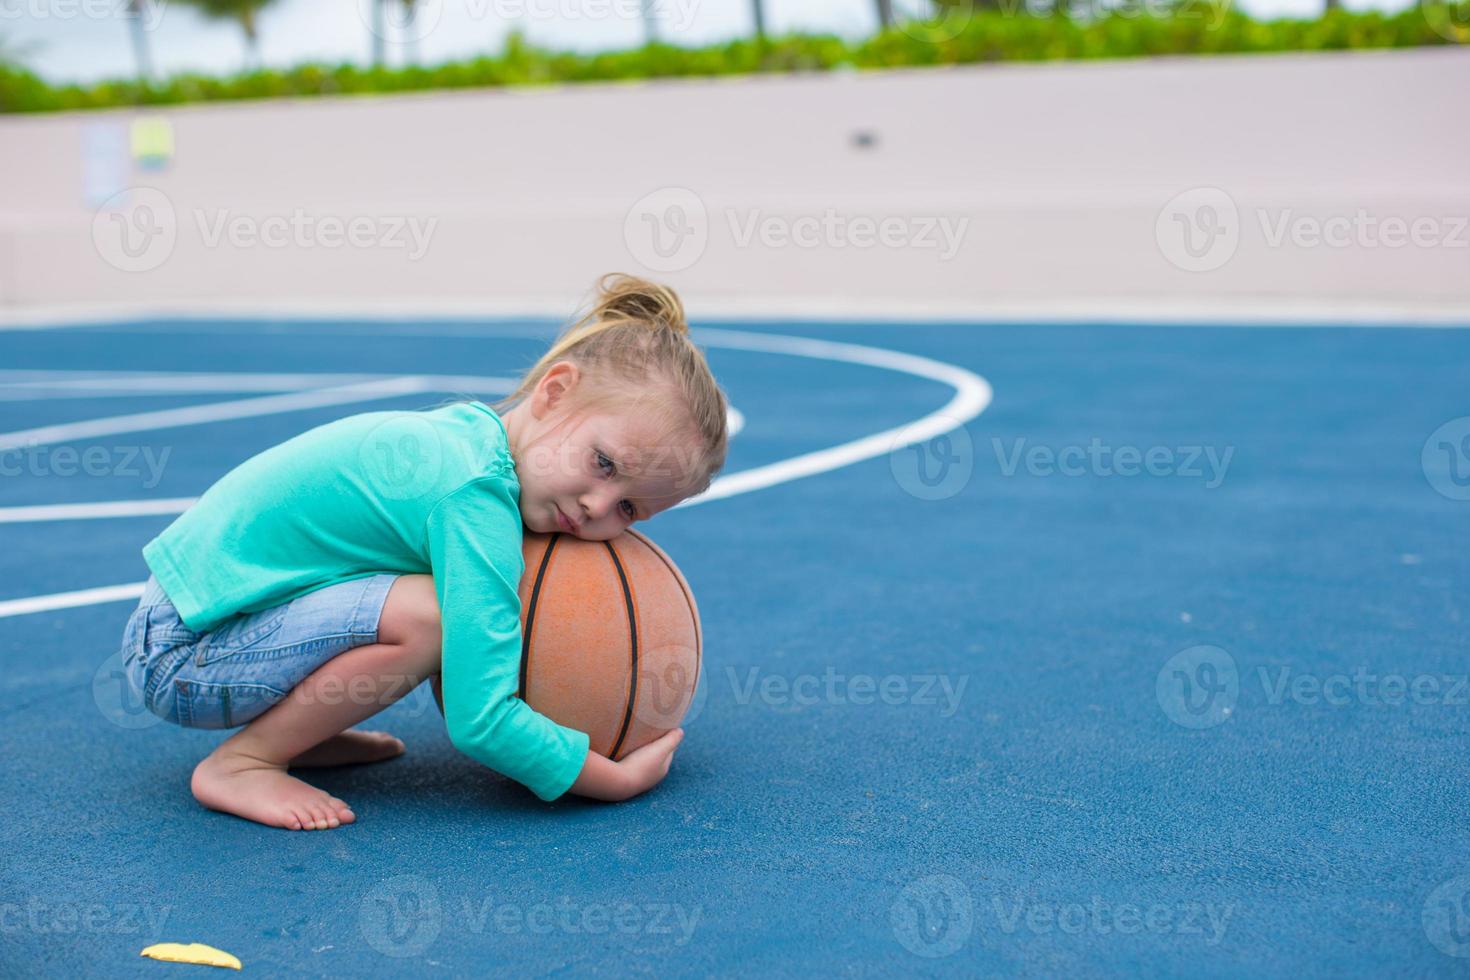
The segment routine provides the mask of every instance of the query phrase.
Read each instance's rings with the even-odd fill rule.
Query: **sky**
[[[400,5],[393,3],[383,32],[390,65],[413,59],[428,64],[497,51],[507,33],[518,28],[534,43],[562,49],[589,50],[635,47],[645,37],[639,2],[653,3],[660,36],[671,43],[696,45],[751,33],[750,0],[418,0],[419,11],[413,23],[403,23]],[[135,66],[125,0],[0,0],[0,49],[51,81],[85,81],[132,76]],[[370,63],[373,49],[373,0],[276,0],[259,16],[260,56],[265,66],[282,67],[310,61]],[[165,75],[184,70],[226,75],[246,66],[247,54],[241,31],[233,22],[205,21],[192,7],[168,0],[152,0],[144,22],[156,73]],[[876,23],[876,0],[764,0],[769,31],[776,33],[800,30],[830,32],[856,38],[872,31]],[[1320,10],[1322,0],[1236,0],[1241,9],[1259,16],[1311,16]],[[1348,9],[1398,9],[1410,0],[1347,0]],[[894,0],[895,10],[921,11],[928,0]]]

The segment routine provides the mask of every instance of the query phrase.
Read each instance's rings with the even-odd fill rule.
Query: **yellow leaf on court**
[[[141,951],[140,955],[162,961],[214,966],[241,970],[242,965],[239,959],[229,953],[201,943],[160,943],[148,947]]]

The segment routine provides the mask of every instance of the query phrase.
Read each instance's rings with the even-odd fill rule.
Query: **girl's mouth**
[[[553,505],[557,518],[558,523],[564,532],[575,534],[577,529],[560,509],[560,508]]]

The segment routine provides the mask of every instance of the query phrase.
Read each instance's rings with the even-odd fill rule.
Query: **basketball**
[[[589,734],[591,750],[617,760],[680,724],[696,692],[701,662],[702,634],[695,598],[682,574],[669,556],[643,534],[629,529],[610,541],[588,541],[566,534],[525,533],[523,545],[525,571],[520,584],[522,643],[519,694],[530,706],[560,724]],[[441,707],[440,678],[436,675],[433,685]]]

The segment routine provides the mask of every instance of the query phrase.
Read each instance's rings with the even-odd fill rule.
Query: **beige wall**
[[[465,308],[564,312],[603,270],[641,271],[673,282],[697,311],[953,315],[1101,315],[1130,310],[1207,315],[1321,309],[1366,316],[1385,310],[1456,315],[1470,309],[1470,230],[1455,224],[1470,213],[1470,136],[1461,102],[1470,88],[1470,50],[1436,50],[1056,64],[212,105],[169,109],[177,150],[164,172],[123,171],[123,181],[157,190],[99,213],[84,200],[84,181],[100,179],[82,160],[99,124],[129,122],[133,112],[0,117],[0,312],[13,320],[58,304],[145,307],[322,305],[356,309]],[[175,236],[135,237],[136,258],[119,251],[121,231],[152,201],[156,228],[172,213]],[[282,247],[206,235],[222,221],[286,234]],[[330,246],[335,222],[358,220],[362,245]],[[665,220],[690,232],[679,239],[664,228],[665,259],[652,250],[651,223]],[[1419,240],[1390,248],[1381,224],[1401,219]],[[421,256],[396,220],[413,218],[427,234]],[[1324,222],[1343,245],[1311,243],[1313,222]],[[1181,250],[1185,229],[1193,229],[1198,257]],[[889,242],[863,243],[863,221]],[[859,129],[877,138],[866,150],[853,144]]]

